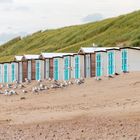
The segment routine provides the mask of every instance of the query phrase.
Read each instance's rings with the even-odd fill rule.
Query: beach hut
[[[38,80],[44,80],[44,60],[36,59],[35,62],[35,79]]]
[[[112,49],[107,49],[107,75],[109,76],[110,75],[114,75],[116,73],[121,73],[121,63],[120,59],[121,55],[120,56],[121,52],[120,54],[120,49],[117,47],[112,48],[114,47],[110,48]]]
[[[95,68],[95,73],[96,77],[106,76],[107,74],[107,56],[106,49],[102,50],[100,50],[95,52],[95,64],[96,62],[95,66],[96,70]]]
[[[139,63],[140,57],[140,48],[138,47],[124,47],[120,49],[121,51],[121,70],[122,72],[133,71],[140,71],[140,61]]]
[[[73,64],[74,68],[73,66],[74,71],[73,73],[74,75],[72,76],[76,79],[78,79],[82,77],[85,77],[85,73],[84,60],[84,55],[82,54],[74,54],[74,62],[73,60],[74,66]]]
[[[79,54],[83,54],[84,56],[84,77],[88,78],[89,77],[94,77],[95,75],[95,48],[93,47],[81,47],[78,53]]]
[[[67,80],[66,81],[71,79],[75,77],[72,76],[73,72],[73,65],[72,64],[74,63],[72,63],[74,59],[73,60],[74,53],[68,53],[70,54],[65,54],[63,57],[63,67],[64,65],[63,72],[63,78],[64,76],[63,80]]]
[[[36,78],[35,77],[35,73],[36,71],[35,66],[36,62],[35,62],[38,58],[39,60],[39,55],[23,55],[22,62],[22,73],[23,71],[22,75],[23,75],[22,79],[24,83],[25,79],[31,80],[35,80]]]

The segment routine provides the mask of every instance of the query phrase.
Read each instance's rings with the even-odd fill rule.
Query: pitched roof
[[[75,53],[41,53],[41,56],[44,58],[49,58],[58,57],[62,57],[66,55],[73,55]]]
[[[119,47],[81,47],[78,53],[93,53],[97,51],[105,51],[111,49],[119,49]]]
[[[34,59],[39,59],[39,55],[24,55],[23,58],[27,60]]]
[[[24,56],[15,56],[15,60],[17,61],[21,61],[23,57]]]

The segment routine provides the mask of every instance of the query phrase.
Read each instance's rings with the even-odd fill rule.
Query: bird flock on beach
[[[58,89],[65,88],[71,85],[80,85],[84,83],[85,81],[85,79],[83,78],[73,80],[65,81],[57,81],[53,79],[49,78],[50,79],[46,80],[48,84],[47,85],[44,81],[40,80],[36,81],[36,85],[31,86],[30,90],[25,88],[33,82],[31,81],[26,78],[24,83],[20,83],[17,81],[15,81],[15,82],[11,84],[9,83],[5,84],[1,84],[0,87],[0,94],[2,94],[6,96],[17,95],[21,93],[29,93],[38,94],[42,92],[40,91],[46,91],[50,89]]]

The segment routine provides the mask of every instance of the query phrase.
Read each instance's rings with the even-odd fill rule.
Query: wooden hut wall
[[[53,58],[50,58],[49,62],[50,64],[50,78],[53,78]]]
[[[22,68],[22,73],[20,69],[20,71],[22,74],[22,81],[25,82],[25,79],[28,78],[28,61],[25,61],[21,62],[20,66],[21,64],[20,68],[22,66],[21,70]],[[20,75],[20,77],[21,77],[21,76]]]
[[[32,71],[31,60],[28,61],[27,70],[28,71],[27,74],[28,80],[32,80]]]
[[[80,78],[85,76],[85,68],[84,55],[80,55]]]
[[[85,69],[84,73],[84,77],[87,78],[91,77],[91,55],[89,54],[85,54],[84,57],[84,69]]]
[[[64,80],[64,65],[63,60],[64,62],[63,58],[59,58],[58,61],[59,59],[59,80]]]
[[[44,77],[45,73],[44,75],[45,72],[44,69],[44,65],[45,61],[43,60],[39,60],[41,65],[40,70],[41,68],[41,80],[42,80],[46,79]]]
[[[36,71],[35,66],[35,60],[31,60],[31,80],[35,80],[35,75]]]
[[[115,50],[115,71],[116,69],[115,73],[121,73],[122,69],[121,64],[122,60],[121,62],[121,51],[119,50]]]
[[[49,59],[45,59],[44,62],[44,77],[45,79],[49,79],[50,75],[50,63]]]
[[[69,57],[71,58],[71,69],[70,67],[71,71],[71,79],[75,78],[74,77],[75,67],[74,60],[74,56]]]
[[[91,70],[91,77],[95,77],[96,73],[95,72],[96,66],[96,62],[95,53],[92,53],[90,56],[91,64],[91,68],[90,66]]]

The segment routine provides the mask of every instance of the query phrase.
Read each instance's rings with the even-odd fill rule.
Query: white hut
[[[117,47],[112,48],[114,47],[110,48],[112,49],[107,49],[107,75],[109,76],[110,75],[114,75],[116,73],[121,73],[121,61],[120,60],[121,56],[120,49]]]
[[[140,47],[123,47],[125,48],[121,48],[121,70],[122,72],[133,71],[140,71],[140,60],[139,62],[140,58]]]
[[[74,54],[74,56],[73,60],[74,58],[73,62],[72,67],[73,65],[73,76],[71,77],[75,77],[73,78],[78,79],[82,77],[85,77],[85,74],[84,63],[85,65],[84,60],[84,55],[82,54]]]

